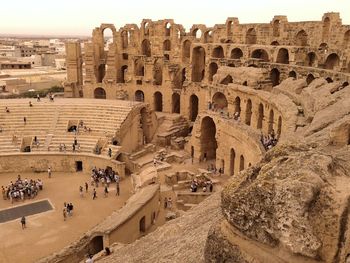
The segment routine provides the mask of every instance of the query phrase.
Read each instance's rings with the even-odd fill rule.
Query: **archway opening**
[[[209,66],[209,75],[208,77],[210,82],[213,81],[213,76],[217,73],[218,67],[218,65],[217,64],[213,62],[213,64],[212,62]]]
[[[224,58],[224,51],[222,47],[221,46],[217,46],[219,47],[214,48],[212,53],[212,57],[215,58]]]
[[[154,93],[154,110],[160,112],[162,112],[163,108],[163,98],[162,93],[161,93],[157,91],[157,92]]]
[[[228,102],[225,95],[224,94],[220,92],[216,92],[213,97],[212,100],[213,103],[215,108],[221,110],[226,110],[228,106]]]
[[[192,35],[198,40],[200,40],[202,36],[202,31],[198,28],[197,28],[193,30]]]
[[[220,84],[227,85],[231,83],[233,83],[233,79],[231,75],[227,75],[220,83]]]
[[[289,79],[290,78],[296,79],[297,77],[297,73],[294,71],[290,71],[288,75]]]
[[[276,61],[278,63],[285,64],[289,64],[289,53],[287,49],[283,48],[282,48],[280,49],[279,49]]]
[[[267,52],[263,49],[258,49],[253,51],[251,57],[253,58],[262,60],[263,62],[267,62],[269,61],[269,57]]]
[[[154,80],[153,84],[156,85],[162,85],[162,65],[160,63],[156,62],[154,65],[153,72],[153,80]]]
[[[279,42],[277,41],[272,41],[271,44],[273,46],[279,46]]]
[[[148,39],[144,39],[142,42],[141,48],[142,50],[142,55],[143,55],[147,57],[151,57],[151,45],[149,40]]]
[[[182,56],[183,62],[188,62],[190,58],[191,46],[191,42],[189,40],[185,40],[183,43],[182,48]]]
[[[168,37],[171,35],[171,25],[168,21],[165,25],[165,36]]]
[[[237,96],[235,99],[234,104],[235,111],[235,115],[236,115],[240,116],[241,110],[241,101],[240,97]]]
[[[103,80],[105,76],[106,70],[106,65],[104,64],[100,64],[98,68],[98,74],[97,83],[102,83]]]
[[[108,28],[103,29],[102,33],[104,41],[104,51],[108,51],[109,49],[109,45],[114,42],[113,36],[113,32],[111,28],[107,27]]]
[[[344,49],[346,49],[350,47],[350,30],[348,30],[344,35],[343,45]]]
[[[129,42],[129,35],[128,31],[125,30],[121,32],[121,38],[122,48],[124,49],[128,48]]]
[[[103,236],[96,236],[90,241],[89,246],[89,253],[93,255],[98,253],[99,252],[103,250]]]
[[[240,168],[239,166],[240,169],[239,170],[241,171],[245,169],[245,160],[243,155],[241,155],[240,158]]]
[[[307,46],[308,38],[308,37],[307,33],[303,30],[302,30],[298,32],[296,36],[296,46]]]
[[[211,118],[207,116],[203,118],[201,125],[201,134],[200,139],[201,147],[201,151],[203,159],[207,160],[216,159],[216,155],[217,143],[215,136],[216,136],[216,126],[212,118]]]
[[[94,98],[97,99],[106,99],[106,93],[104,89],[100,87],[98,89],[97,87],[94,91]]]
[[[173,93],[172,98],[172,113],[180,113],[180,95],[177,93]]]
[[[250,99],[248,99],[246,106],[246,113],[245,120],[245,124],[250,126],[251,124],[252,108],[252,103]]]
[[[340,62],[340,58],[339,57],[336,53],[333,53],[329,55],[326,60],[324,67],[326,69],[334,70],[334,68],[338,66]]]
[[[148,124],[148,113],[146,108],[142,108],[142,110],[140,112],[140,122],[141,128],[143,132],[144,140],[144,144],[146,144],[150,142],[152,138],[151,137],[150,130]]]
[[[135,67],[134,65],[135,75],[138,76],[144,76],[144,64],[142,60],[141,59],[137,59],[136,61],[135,59]]]
[[[163,51],[170,51],[171,49],[171,41],[169,40],[165,40],[163,43]]]
[[[329,77],[326,78],[327,83],[333,83],[333,79]]]
[[[193,49],[192,58],[192,81],[195,82],[200,82],[203,80],[205,72],[205,51],[203,47],[197,47]]]
[[[230,176],[233,176],[234,174],[235,163],[235,159],[236,155],[234,150],[235,149],[231,148],[230,153]]]
[[[140,90],[137,90],[135,93],[135,101],[142,102],[144,102],[144,92]]]
[[[263,125],[264,112],[264,108],[261,102],[258,107],[258,114],[257,125],[257,129],[262,129]]]
[[[277,131],[278,139],[280,137],[282,130],[282,118],[280,115],[278,119]]]
[[[316,78],[311,74],[308,74],[307,79],[306,77],[306,81],[308,85],[312,83],[311,82]]]
[[[317,65],[316,66],[317,62],[317,57],[315,53],[313,52],[309,52],[306,57],[305,60],[305,65],[309,67],[316,67]]]
[[[234,48],[231,52],[231,59],[241,59],[243,56],[243,51],[239,48]]]
[[[275,37],[279,37],[280,35],[280,20],[276,19],[273,23],[273,36]]]
[[[246,36],[246,44],[256,44],[257,42],[257,36],[256,32],[254,28],[251,28],[247,31]]]
[[[140,220],[139,223],[139,229],[140,233],[145,233],[146,231],[146,219],[144,215]]]
[[[128,67],[127,65],[123,65],[121,68],[120,72],[120,76],[119,83],[125,83],[126,79],[126,75],[127,73]]]
[[[190,119],[193,123],[196,119],[198,114],[199,101],[197,96],[193,94],[190,97]]]
[[[323,22],[323,32],[322,36],[324,40],[328,39],[330,30],[330,18],[328,17],[326,17]]]
[[[270,78],[272,82],[272,86],[276,86],[279,85],[280,81],[280,73],[278,69],[276,68],[275,68],[271,70],[270,74]]]

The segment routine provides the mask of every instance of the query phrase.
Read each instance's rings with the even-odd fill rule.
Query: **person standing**
[[[51,167],[49,165],[48,170],[48,177],[51,178],[51,172],[52,174],[51,170]]]
[[[119,196],[120,194],[120,189],[119,182],[120,181],[116,182],[116,195]]]
[[[93,190],[93,200],[97,198],[97,193],[95,187]]]
[[[104,190],[104,196],[107,197],[108,197],[108,189],[107,185],[105,185]]]
[[[85,191],[87,194],[88,190],[88,184],[89,183],[85,182]]]
[[[23,229],[27,228],[26,227],[26,220],[25,216],[22,216],[21,221],[22,230]]]
[[[82,198],[83,196],[83,188],[81,185],[79,188],[80,197]]]

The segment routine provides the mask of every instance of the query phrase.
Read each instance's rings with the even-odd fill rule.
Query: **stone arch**
[[[158,62],[156,61],[155,65],[154,63],[153,72],[153,80],[154,80],[153,84],[156,85],[162,85],[163,74],[162,69],[162,65]]]
[[[183,43],[182,48],[182,56],[183,62],[188,62],[190,58],[191,48],[191,41],[187,40],[186,39]]]
[[[245,124],[250,126],[251,125],[252,109],[252,102],[249,98],[246,105],[246,113],[245,120]]]
[[[257,129],[262,129],[263,127],[264,112],[264,108],[262,103],[260,103],[258,107],[258,112],[257,125]]]
[[[144,76],[144,64],[142,60],[140,59],[136,59],[134,64],[134,68],[135,76]]]
[[[230,54],[231,59],[241,59],[243,56],[243,51],[239,48],[235,48],[231,50],[231,56]]]
[[[161,92],[158,91],[154,93],[154,110],[160,112],[164,111],[163,110],[163,96]]]
[[[279,46],[280,45],[278,41],[272,41],[270,45],[275,46]]]
[[[243,155],[241,155],[240,158],[240,162],[239,171],[241,171],[245,169],[245,160]]]
[[[112,39],[112,43],[114,43],[115,28],[108,26],[104,27],[101,30],[104,43],[104,50],[107,51],[109,50],[109,44],[108,44],[110,39]],[[107,29],[107,33],[106,35],[106,31]]]
[[[202,119],[201,126],[200,144],[201,148],[201,152],[203,159],[209,160],[212,159],[216,159],[216,151],[217,147],[216,134],[216,126],[214,120],[210,117],[207,116]]]
[[[301,30],[297,33],[296,38],[296,46],[307,46],[308,42],[308,37],[307,33],[303,30]]]
[[[200,82],[203,80],[205,72],[205,57],[206,57],[204,48],[200,46],[193,48],[192,57],[192,81],[195,82]]]
[[[171,25],[168,21],[166,24],[165,22],[165,36],[168,37],[171,35]]]
[[[231,83],[233,83],[233,79],[231,75],[227,75],[220,83],[220,84],[227,85]]]
[[[324,39],[328,39],[330,30],[330,19],[331,18],[327,17],[323,20],[323,29],[322,38]]]
[[[288,75],[288,77],[295,79],[297,79],[297,73],[294,71],[290,71]]]
[[[198,114],[199,108],[199,101],[198,97],[194,94],[193,93],[190,97],[190,101],[189,118],[193,123],[196,119]]]
[[[287,64],[289,64],[289,53],[287,49],[285,48],[280,48],[277,55],[276,63]]]
[[[240,116],[241,110],[241,100],[239,96],[238,95],[235,99],[234,104],[235,109],[235,113],[237,112]]]
[[[254,28],[250,28],[246,33],[246,44],[256,44],[257,42],[257,34]]]
[[[140,90],[137,90],[135,93],[135,101],[144,102],[144,97],[145,99],[144,95],[144,92]]]
[[[316,67],[317,65],[317,57],[315,53],[316,52],[309,52],[306,56],[305,61],[305,65],[309,67]]]
[[[212,62],[209,66],[209,75],[208,77],[210,82],[213,81],[213,76],[216,74],[218,69],[218,65],[214,62]]]
[[[124,49],[128,48],[129,44],[129,32],[127,30],[123,30],[121,33],[121,40],[122,48]]]
[[[251,57],[254,58],[263,60],[263,62],[269,62],[269,56],[266,50],[262,49],[257,49],[253,51]]]
[[[312,74],[311,73],[307,75],[306,81],[308,85],[312,83],[311,82],[316,78],[312,75],[314,74]]]
[[[234,174],[235,166],[235,162],[236,154],[234,149],[232,148],[231,147],[230,154],[230,176],[233,176]]]
[[[94,255],[98,253],[103,250],[103,236],[99,236],[101,235],[93,237],[89,244],[89,249],[88,249],[90,254]]]
[[[171,41],[169,40],[165,40],[163,43],[163,51],[171,51]]]
[[[225,57],[223,48],[221,47],[223,46],[218,46],[214,48],[212,53],[212,57],[215,58],[223,58]]]
[[[173,93],[172,96],[172,113],[180,113],[180,94],[176,93]]]
[[[272,82],[272,86],[276,86],[279,85],[280,81],[280,72],[277,68],[273,68],[270,73],[270,78]]]
[[[273,23],[273,36],[275,37],[279,37],[280,35],[280,20],[276,19]]]
[[[347,49],[348,48],[350,47],[350,30],[349,30],[345,32],[343,42],[343,48]]]
[[[143,32],[144,32],[144,36],[149,36],[149,32],[150,24],[148,21],[145,21],[142,26]]]
[[[280,116],[279,115],[277,127],[277,131],[278,139],[280,137],[282,130],[282,117]]]
[[[95,89],[94,92],[94,98],[97,99],[106,99],[106,91],[101,87],[99,87]]]
[[[125,83],[126,79],[126,75],[128,68],[128,66],[127,65],[123,65],[121,68],[120,82],[123,83]]]
[[[198,40],[200,40],[202,36],[202,32],[201,29],[197,28],[195,28],[192,32],[192,36],[193,36]]]
[[[142,51],[142,55],[146,56],[147,57],[151,57],[151,44],[149,40],[148,39],[144,39],[142,42],[141,47]]]
[[[224,94],[220,92],[216,92],[213,96],[212,101],[218,110],[219,109],[227,109],[228,105],[228,102],[225,95]]]
[[[204,35],[204,43],[212,43],[213,41],[212,30],[209,30],[205,32]]]
[[[270,134],[272,132],[274,125],[274,112],[272,108],[269,113],[269,117],[268,128],[268,133]]]
[[[334,70],[334,68],[338,67],[339,63],[340,63],[340,59],[338,55],[335,53],[333,53],[328,56],[324,65],[324,68],[327,69]]]

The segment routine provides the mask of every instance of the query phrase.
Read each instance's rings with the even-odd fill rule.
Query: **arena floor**
[[[36,202],[46,199],[52,204],[53,210],[44,212],[27,217],[27,228],[23,231],[21,227],[20,218],[0,224],[0,262],[5,263],[14,262],[18,263],[35,262],[39,259],[63,248],[77,239],[88,230],[100,222],[114,211],[122,207],[123,205],[131,195],[131,181],[127,178],[120,183],[121,196],[115,197],[115,184],[111,185],[109,195],[106,199],[103,194],[103,187],[97,188],[97,199],[92,201],[92,189],[90,183],[90,175],[82,173],[57,173],[53,172],[52,179],[48,178],[47,173],[25,174],[21,174],[22,178],[42,179],[44,183],[44,188],[33,200],[18,201],[11,204],[10,200],[6,200],[0,199],[0,210],[13,207]],[[64,221],[62,211],[64,202],[72,202],[74,206],[74,212],[73,216]],[[0,186],[9,184],[10,181],[15,181],[18,175],[13,173],[11,174],[0,174]],[[89,191],[82,199],[79,194],[79,185],[83,186],[85,182],[89,182]]]

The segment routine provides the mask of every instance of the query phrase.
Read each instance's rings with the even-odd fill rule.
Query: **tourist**
[[[49,165],[48,170],[48,178],[51,178],[52,173],[51,168]]]
[[[108,155],[111,159],[112,155],[112,149],[110,147],[108,150]]]
[[[116,182],[116,195],[119,196],[120,195],[120,191],[119,182]]]
[[[72,203],[70,203],[66,206],[69,207],[69,215],[72,216],[73,215],[73,211],[74,207]]]
[[[168,200],[166,196],[164,199],[164,209],[167,209],[167,206]]]
[[[24,124],[26,124],[27,120],[26,117],[23,117]]]
[[[111,252],[109,248],[110,247],[105,247],[105,255],[107,256],[111,254]]]
[[[107,197],[108,197],[108,189],[107,185],[105,185],[104,190],[104,196]]]
[[[29,106],[32,107],[33,106],[30,100],[29,102]]]
[[[85,191],[87,194],[88,190],[88,184],[89,183],[85,182]]]
[[[83,196],[83,188],[81,185],[79,188],[80,197],[82,198]]]
[[[63,217],[64,221],[66,221],[67,215],[66,208],[63,208]]]
[[[37,98],[37,102],[38,102],[42,101],[40,99],[40,95],[38,93],[36,97]]]
[[[93,257],[90,253],[87,257],[87,261],[86,259],[85,263],[94,263]]]
[[[10,111],[8,107],[5,107],[5,109],[6,113],[10,113]]]
[[[97,193],[95,187],[93,190],[93,200],[97,198]]]
[[[170,210],[172,207],[172,199],[170,196],[167,201],[167,206]]]
[[[70,206],[68,202],[66,205],[66,207],[67,215],[70,216],[71,211],[70,210]]]
[[[22,216],[21,220],[20,220],[22,228],[23,229],[27,228],[26,227],[26,220],[25,216]]]

